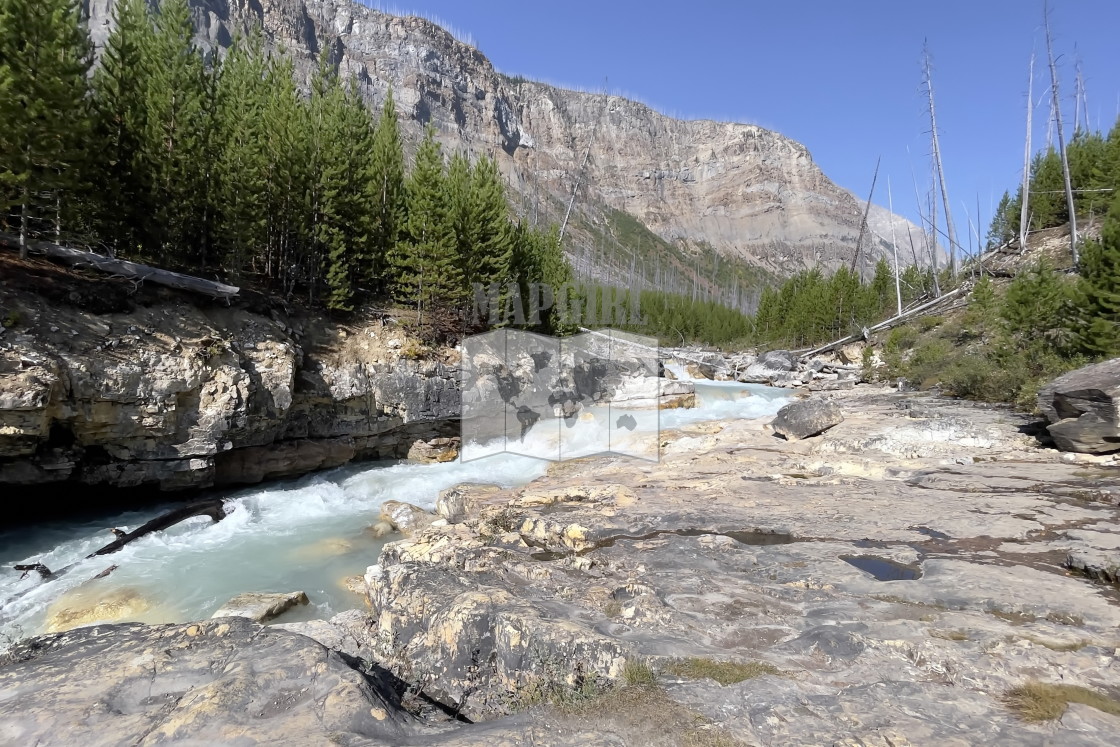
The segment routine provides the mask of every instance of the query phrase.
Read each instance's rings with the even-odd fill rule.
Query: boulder
[[[1088,453],[1105,453],[1120,450],[1120,358],[1076,369],[1056,379],[1039,392],[1037,400],[1038,407],[1049,423],[1048,430],[1058,448],[1064,451]]]
[[[478,510],[479,506],[489,497],[501,491],[501,487],[489,484],[463,483],[442,491],[437,499],[436,510],[437,514],[451,523],[459,523]]]
[[[797,440],[817,435],[842,422],[844,417],[840,408],[836,403],[825,400],[810,399],[789,404],[782,408],[770,425],[775,433],[789,440]]]
[[[400,501],[390,500],[381,505],[380,520],[389,523],[397,531],[407,536],[411,535],[435,521],[438,517],[419,507]]]
[[[460,438],[441,437],[425,441],[417,441],[413,443],[408,452],[408,460],[426,463],[440,463],[453,461],[459,458]]]
[[[796,369],[798,364],[798,356],[790,351],[782,350],[774,350],[763,353],[759,358],[758,362],[767,368],[777,371],[792,371]]]
[[[233,619],[174,625],[148,626],[137,624],[102,625],[39,638],[17,645],[0,663],[0,741],[6,744],[39,745],[154,744],[405,744],[424,729],[402,709],[394,689],[382,678],[369,678],[336,653],[308,637],[262,627],[245,619]]]
[[[865,344],[861,342],[841,346],[837,352],[837,356],[843,364],[853,365],[862,364]]]
[[[254,592],[240,594],[231,599],[212,615],[212,619],[231,617],[247,618],[259,623],[276,618],[296,605],[305,605],[310,602],[305,592],[298,591],[285,593],[260,593]]]

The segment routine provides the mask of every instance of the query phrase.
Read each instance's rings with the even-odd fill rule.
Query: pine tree
[[[400,240],[407,213],[405,185],[405,171],[403,151],[393,96],[391,89],[386,98],[375,132],[370,166],[373,193],[370,208],[370,245],[374,261],[368,265],[366,281],[378,294],[385,291],[386,268],[391,254]]]
[[[1051,148],[1048,152],[1036,155],[1032,163],[1030,186],[1031,230],[1037,230],[1057,226],[1068,221],[1068,211],[1064,195],[1064,184],[1061,161],[1057,152]]]
[[[87,76],[91,60],[91,50],[87,34],[80,21],[80,6],[76,0],[0,0],[0,123],[0,216],[8,213],[14,207],[18,209],[21,258],[27,256],[27,241],[35,218],[51,219],[56,237],[61,232],[64,213],[70,209],[70,202],[83,196],[89,188],[89,169],[83,148],[90,126]]]
[[[368,112],[353,88],[344,91],[339,88],[333,93],[328,114],[329,124],[322,175],[322,221],[320,225],[320,241],[327,251],[329,297],[328,306],[335,310],[352,311],[361,278],[373,276],[370,268],[379,264],[380,256],[370,245],[370,203],[374,198],[375,189],[370,158],[373,147],[374,132]]]
[[[268,63],[259,31],[245,39],[236,41],[224,61],[218,81],[213,121],[215,164],[211,192],[216,217],[215,236],[219,256],[230,274],[237,277],[257,249],[267,244],[267,218],[260,208],[267,200],[270,165],[267,152],[267,134],[264,130],[269,92],[267,80]]]
[[[308,106],[299,93],[294,83],[292,62],[289,57],[278,60],[273,58],[266,80],[268,90],[262,130],[268,135],[265,145],[268,172],[264,207],[267,241],[257,268],[271,281],[278,281],[280,291],[291,294],[300,278],[300,268],[306,265],[310,244],[312,214],[310,201],[312,174],[311,167],[313,147]]]
[[[435,303],[454,305],[464,300],[462,276],[455,260],[455,237],[446,203],[445,173],[441,149],[435,138],[434,129],[429,127],[416,155],[415,164],[407,182],[408,212],[406,227],[407,238],[397,256],[393,271],[397,301],[416,304],[421,313]]]
[[[471,266],[474,280],[485,284],[505,281],[509,277],[512,258],[513,241],[508,204],[497,163],[491,157],[483,157],[476,162],[470,176],[471,213],[476,229],[471,258]],[[570,281],[570,267],[567,276],[565,282]],[[551,252],[551,246],[543,251]]]
[[[1012,214],[1018,212],[1018,204],[1014,204],[1009,192],[1005,191],[994,213],[986,239],[986,248],[990,250],[1004,245],[1017,235],[1017,224],[1016,230],[1012,230]]]
[[[1100,240],[1086,242],[1082,255],[1080,291],[1081,299],[1080,307],[1083,324],[1081,331],[1081,347],[1087,354],[1108,356],[1120,353],[1120,193],[1116,193],[1102,228]]]
[[[143,64],[149,72],[145,94],[146,121],[144,149],[153,188],[154,217],[161,260],[204,265],[210,260],[211,218],[210,169],[214,159],[211,150],[211,119],[215,81],[206,68],[202,55],[193,45],[194,30],[187,0],[163,0],[156,21],[155,32],[142,50]]]
[[[107,42],[92,82],[96,132],[98,164],[101,188],[97,209],[97,232],[114,256],[118,253],[142,254],[143,245],[148,244],[151,228],[148,224],[152,211],[147,169],[143,159],[143,143],[147,116],[144,97],[148,84],[143,49],[152,42],[152,21],[145,0],[123,0],[116,6],[114,28]]]

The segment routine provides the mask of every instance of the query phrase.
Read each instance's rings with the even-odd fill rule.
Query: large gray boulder
[[[1049,422],[1048,430],[1058,448],[1064,451],[1088,453],[1105,453],[1120,450],[1120,357],[1073,371],[1056,379],[1040,391],[1037,400],[1039,409]]]
[[[808,400],[791,403],[782,408],[770,425],[775,433],[789,440],[797,440],[817,435],[842,422],[844,417],[840,408],[836,403],[825,400]]]
[[[341,655],[302,635],[265,628],[239,617],[197,623],[159,626],[128,624],[94,626],[39,638],[17,646],[0,661],[0,743],[13,745],[204,744],[401,744],[423,729],[401,706],[391,687],[354,669]]]

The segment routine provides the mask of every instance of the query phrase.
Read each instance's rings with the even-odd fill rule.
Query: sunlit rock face
[[[672,119],[637,101],[601,93],[574,91],[499,73],[482,53],[426,19],[389,15],[347,0],[191,0],[200,45],[218,54],[246,29],[259,24],[272,48],[282,48],[296,60],[297,75],[305,85],[324,50],[345,76],[352,76],[370,105],[378,108],[391,88],[409,140],[417,141],[425,125],[432,124],[444,145],[474,154],[494,154],[510,184],[519,214],[559,223],[590,143],[585,174],[571,224],[568,251],[576,255],[595,242],[586,228],[605,219],[611,209],[627,212],[665,240],[695,246],[706,245],[780,275],[818,264],[835,267],[852,259],[863,214],[862,202],[835,184],[818,168],[806,146],[757,125]],[[863,250],[870,260],[891,255],[888,211],[876,209]],[[95,44],[103,44],[111,29],[114,0],[88,0],[91,31]],[[906,263],[913,259],[908,243],[898,251]],[[898,237],[907,235],[906,221],[897,219]],[[606,278],[612,271],[598,266],[591,272]]]
[[[458,368],[437,360],[419,361],[403,358],[390,344],[402,334],[375,324],[357,330],[276,312],[268,315],[247,310],[193,306],[190,300],[165,298],[119,313],[95,314],[68,304],[51,304],[34,293],[0,288],[0,302],[19,313],[20,326],[5,332],[0,350],[0,485],[61,484],[128,488],[147,487],[168,491],[260,482],[342,465],[356,458],[405,458],[414,445],[457,432],[459,408]]]

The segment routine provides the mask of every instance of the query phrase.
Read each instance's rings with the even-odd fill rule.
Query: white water
[[[226,496],[228,516],[219,523],[202,516],[134,541],[117,553],[88,560],[82,558],[113,540],[109,527],[131,530],[164,512],[169,506],[155,506],[145,510],[39,524],[34,527],[0,531],[0,648],[6,636],[19,637],[43,632],[49,606],[71,590],[86,583],[100,597],[115,591],[134,593],[146,601],[148,607],[127,619],[155,623],[207,618],[232,596],[247,591],[306,591],[312,604],[284,616],[284,621],[326,617],[361,605],[361,599],[343,587],[343,578],[362,574],[376,559],[385,540],[374,540],[364,529],[377,521],[380,505],[391,498],[432,510],[439,492],[463,481],[518,486],[544,474],[549,462],[501,452],[482,459],[441,464],[384,463],[352,466],[291,481],[231,493]],[[759,417],[775,413],[787,400],[787,392],[762,386],[697,381],[698,406],[694,409],[660,411],[661,430],[705,420]],[[558,449],[562,440],[565,455],[599,452],[608,414],[596,410],[594,419],[585,418],[579,428],[566,432],[530,430],[524,445],[536,454]],[[11,565],[39,562],[54,570],[77,564],[58,579],[43,581],[34,571],[21,578]],[[111,565],[119,566],[106,578],[89,581]],[[650,423],[648,415],[638,418],[639,431]]]

